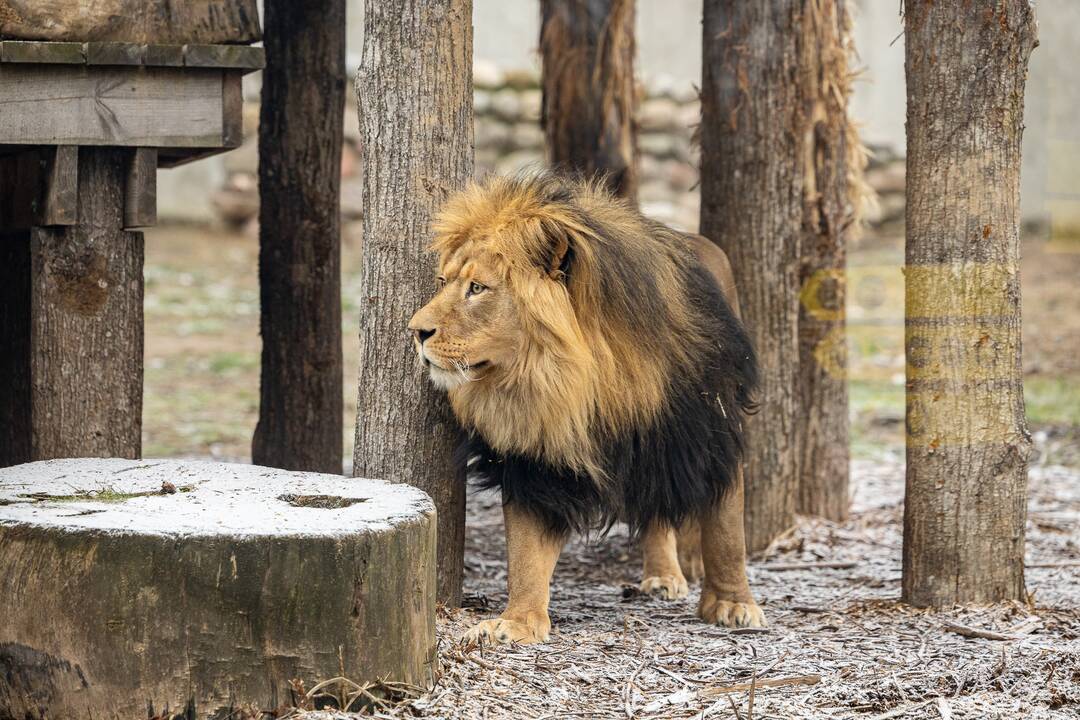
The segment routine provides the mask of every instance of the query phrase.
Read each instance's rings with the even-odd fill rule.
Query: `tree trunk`
[[[434,508],[421,492],[374,481],[222,463],[77,459],[25,465],[0,471],[0,717],[39,720],[46,718],[235,718],[277,714],[290,704],[290,682],[297,679],[306,689],[340,675],[359,683],[387,680],[431,686],[435,646]]]
[[[851,74],[848,63],[851,50],[850,21],[845,0],[818,0],[806,4],[800,20],[798,83],[800,107],[796,114],[797,139],[803,141],[798,171],[803,177],[802,258],[799,281],[800,301],[798,324],[799,350],[799,423],[795,429],[800,450],[800,476],[796,512],[841,521],[847,517],[849,501],[849,432],[847,374],[847,350],[845,330],[846,239],[853,226],[861,192],[862,146],[847,113]]]
[[[444,394],[431,386],[419,368],[406,328],[409,318],[434,293],[433,264],[428,248],[432,215],[450,193],[462,187],[472,174],[472,0],[377,0],[366,4],[363,55],[357,78],[364,174],[364,248],[361,275],[361,352],[354,474],[413,484],[432,495],[438,510],[438,598],[449,606],[460,604],[463,559],[465,484],[451,457],[459,435]]]
[[[81,148],[78,153],[77,188],[78,225],[30,230],[30,326],[31,428],[32,456],[34,460],[70,457],[139,457],[141,453],[141,421],[143,378],[143,234],[123,230],[125,175],[129,151],[113,148]]]
[[[634,69],[634,0],[541,0],[542,19],[541,38],[543,100],[541,121],[544,128],[549,161],[554,165],[587,174],[606,173],[611,190],[631,200],[636,199],[637,181]]]
[[[32,459],[31,422],[30,325],[31,287],[30,232],[23,231],[7,234],[0,233],[0,347],[5,348],[0,354],[0,378],[6,378],[0,385],[0,467],[28,462]]]
[[[265,8],[267,65],[264,72],[259,134],[260,246],[259,262],[262,350],[260,414],[254,436],[252,454],[254,463],[288,469],[341,473],[343,452],[340,221],[340,182],[345,86],[345,0],[266,0]]]
[[[791,80],[800,76],[800,42],[804,3],[799,0],[767,2],[704,1],[702,112],[701,233],[720,245],[730,257],[745,321],[756,347],[761,368],[760,409],[748,427],[745,518],[748,551],[757,552],[793,525],[799,474],[800,400],[797,387],[799,376],[799,291],[806,180],[803,166],[813,134],[800,84]]]
[[[906,69],[908,100],[906,298],[907,416],[907,480],[903,558],[903,598],[916,606],[936,606],[1024,598],[1023,566],[1029,438],[1026,426],[1022,382],[1019,265],[1019,181],[1024,89],[1029,55],[1036,43],[1036,22],[1028,0],[984,0],[964,4],[908,0],[905,9]]]

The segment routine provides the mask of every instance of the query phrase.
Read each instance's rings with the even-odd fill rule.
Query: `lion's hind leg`
[[[684,598],[688,593],[688,584],[680,566],[677,550],[676,533],[671,527],[654,521],[646,527],[642,535],[643,565],[643,578],[639,587],[641,592],[658,596],[668,600]]]
[[[764,627],[766,623],[764,615],[751,594],[745,570],[745,545],[743,525],[743,478],[741,468],[736,477],[736,483],[711,510],[705,511],[701,517],[701,542],[705,573],[698,613],[705,622],[733,627]]]
[[[696,518],[686,519],[676,532],[678,560],[683,574],[689,583],[699,582],[704,576],[704,567],[701,548],[701,531],[700,524]]]

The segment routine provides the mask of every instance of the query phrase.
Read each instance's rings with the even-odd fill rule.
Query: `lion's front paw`
[[[765,627],[767,623],[764,614],[760,608],[752,599],[744,602],[735,601],[723,598],[714,591],[703,589],[698,609],[698,616],[707,623],[721,625],[729,627]]]
[[[656,595],[666,600],[672,600],[684,598],[688,595],[689,589],[685,577],[673,575],[647,577],[641,581],[639,588],[642,593]]]
[[[462,641],[468,644],[504,644],[513,643],[528,644],[547,641],[549,637],[550,622],[528,621],[523,622],[504,618],[495,618],[477,623],[462,636]]]

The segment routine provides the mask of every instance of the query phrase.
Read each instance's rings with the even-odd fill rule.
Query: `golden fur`
[[[664,400],[668,376],[693,360],[679,350],[695,331],[670,262],[650,261],[649,255],[688,251],[687,240],[672,231],[668,247],[655,242],[656,225],[646,225],[636,210],[592,184],[582,183],[575,188],[574,205],[557,203],[541,195],[538,185],[498,177],[484,184],[474,184],[451,199],[436,218],[434,248],[439,254],[440,275],[449,283],[478,277],[498,283],[513,295],[520,356],[489,374],[449,388],[452,407],[464,426],[477,429],[496,450],[540,456],[602,479],[591,427],[596,420],[613,430],[649,422]],[[657,270],[656,285],[665,295],[674,321],[670,343],[643,344],[631,313],[617,317],[599,308],[595,291],[606,269],[599,266],[593,247],[603,240],[579,219],[582,211],[622,230],[622,237],[637,242],[628,251],[642,256],[642,263]],[[444,313],[434,319],[446,336],[461,338],[469,329],[458,325],[452,305],[434,304]],[[574,249],[574,284],[552,282],[571,243]],[[535,258],[551,255],[546,271],[539,269]],[[551,238],[562,238],[552,253]]]

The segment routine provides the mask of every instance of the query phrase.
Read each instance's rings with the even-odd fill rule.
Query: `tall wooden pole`
[[[542,23],[540,43],[542,58],[542,122],[545,132],[548,157],[553,165],[591,175],[598,172],[607,174],[610,187],[625,198],[636,199],[638,179],[636,148],[634,61],[634,0],[541,0]]]
[[[434,259],[427,251],[432,215],[448,195],[463,186],[473,173],[472,54],[472,0],[369,0],[366,5],[363,54],[356,87],[360,113],[364,183],[364,249],[361,273],[360,364],[354,474],[410,483],[431,494],[438,510],[438,598],[449,606],[460,604],[463,563],[465,485],[451,458],[457,439],[456,425],[443,394],[432,387],[418,366],[406,327],[410,317],[434,292]]]
[[[264,8],[266,57],[259,128],[260,252],[259,262],[262,348],[260,411],[251,449],[255,464],[341,474],[343,454],[343,412],[340,255],[340,173],[345,91],[345,0],[266,0]]]
[[[907,102],[907,232],[906,261],[907,469],[903,558],[903,598],[920,607],[1024,598],[1024,532],[1030,439],[1026,428],[1021,361],[1019,190],[1025,83],[1029,56],[1037,42],[1035,17],[1029,0],[979,0],[967,3],[908,0],[905,7]]]

